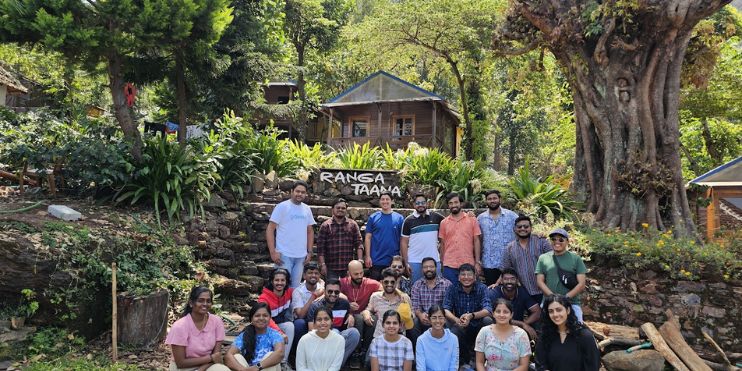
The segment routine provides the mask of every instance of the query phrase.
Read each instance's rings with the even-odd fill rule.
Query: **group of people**
[[[270,255],[276,266],[257,302],[249,311],[249,326],[237,337],[222,360],[220,346],[225,334],[219,318],[207,313],[213,296],[207,289],[193,288],[183,317],[174,324],[166,341],[174,349],[171,370],[276,370],[291,362],[299,370],[339,370],[344,364],[356,368],[364,364],[372,370],[449,370],[528,370],[535,342],[537,370],[597,371],[601,362],[595,340],[583,324],[579,295],[585,288],[586,268],[580,256],[569,251],[569,234],[563,229],[556,229],[546,238],[531,233],[531,220],[500,206],[500,193],[495,190],[486,193],[487,210],[478,216],[462,210],[463,199],[455,192],[446,196],[450,213],[446,218],[427,209],[429,200],[423,195],[414,195],[414,212],[406,218],[392,210],[392,195],[383,193],[379,197],[380,210],[368,217],[363,238],[358,224],[347,216],[348,203],[339,198],[332,206],[332,217],[320,225],[316,238],[318,263],[312,260],[316,224],[310,208],[302,202],[307,197],[308,185],[301,181],[294,183],[290,199],[276,205],[265,234]]]

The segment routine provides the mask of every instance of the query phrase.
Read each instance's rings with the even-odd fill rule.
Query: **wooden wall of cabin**
[[[264,86],[264,97],[267,104],[279,104],[279,98],[282,102],[281,105],[286,103],[285,99],[291,100],[293,92],[297,89],[291,86],[275,85],[277,86]]]

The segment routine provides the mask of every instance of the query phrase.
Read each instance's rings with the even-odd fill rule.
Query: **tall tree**
[[[304,139],[306,132],[309,107],[306,86],[306,58],[311,51],[321,52],[329,50],[337,40],[340,28],[344,24],[348,14],[347,2],[343,0],[285,0],[285,32],[289,41],[295,49],[296,57],[295,65],[297,69],[297,89],[301,103],[301,108],[298,123],[298,135],[300,140]]]
[[[678,109],[682,66],[688,44],[698,23],[724,6],[729,0],[591,1],[542,1],[517,0],[512,3],[506,22],[495,40],[496,48],[504,53],[518,53],[539,46],[548,48],[565,71],[571,86],[575,112],[577,138],[574,189],[586,198],[588,210],[594,214],[598,223],[610,228],[632,229],[643,222],[660,229],[666,228],[665,220],[669,220],[676,235],[690,235],[696,232],[688,204],[681,170]]]
[[[421,53],[427,53],[441,59],[446,63],[455,79],[458,88],[459,102],[466,128],[465,133],[464,152],[467,159],[474,159],[473,114],[480,117],[482,112],[478,109],[471,113],[470,104],[478,101],[480,83],[475,80],[469,88],[470,80],[479,78],[477,65],[483,57],[482,52],[490,41],[492,25],[501,3],[495,0],[410,0],[400,2],[388,1],[377,5],[373,16],[366,17],[356,32],[378,51],[392,55],[396,53],[409,53],[404,49],[414,49]],[[468,92],[475,92],[475,97],[469,98]]]

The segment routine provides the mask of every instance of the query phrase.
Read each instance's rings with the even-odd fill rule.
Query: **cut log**
[[[728,366],[732,367],[732,363],[731,362],[724,351],[716,342],[711,336],[704,331],[701,331],[705,339],[710,342],[712,346],[716,349],[718,353],[722,356],[724,363]]]
[[[117,296],[117,319],[118,339],[120,344],[145,349],[151,349],[162,339],[166,332],[169,294],[167,290],[162,290],[146,296],[136,297],[122,293]]]
[[[19,182],[19,178],[17,174],[14,174],[6,171],[0,170],[0,178],[4,178],[15,182]],[[24,181],[30,186],[36,186],[37,182],[31,179]]]
[[[680,332],[680,325],[678,320],[671,311],[667,311],[668,320],[660,327],[659,331],[663,338],[671,348],[691,371],[712,371],[710,367],[706,365],[703,361],[693,350],[687,343]]]
[[[600,349],[603,350],[607,347],[612,345],[633,347],[634,346],[641,345],[644,341],[636,339],[632,339],[618,338],[608,337],[598,343]]]
[[[667,344],[654,325],[653,323],[647,322],[640,327],[642,329],[652,343],[655,349],[678,371],[690,371]]]
[[[640,340],[639,329],[633,327],[597,322],[587,321],[585,323],[597,337],[601,340],[609,338],[613,338],[637,340]]]

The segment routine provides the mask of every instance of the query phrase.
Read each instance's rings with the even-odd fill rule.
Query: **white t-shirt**
[[[270,220],[278,225],[276,236],[276,250],[286,257],[295,258],[304,258],[307,254],[307,227],[316,224],[309,206],[303,203],[296,205],[289,199],[278,204],[274,209],[271,215]]]

